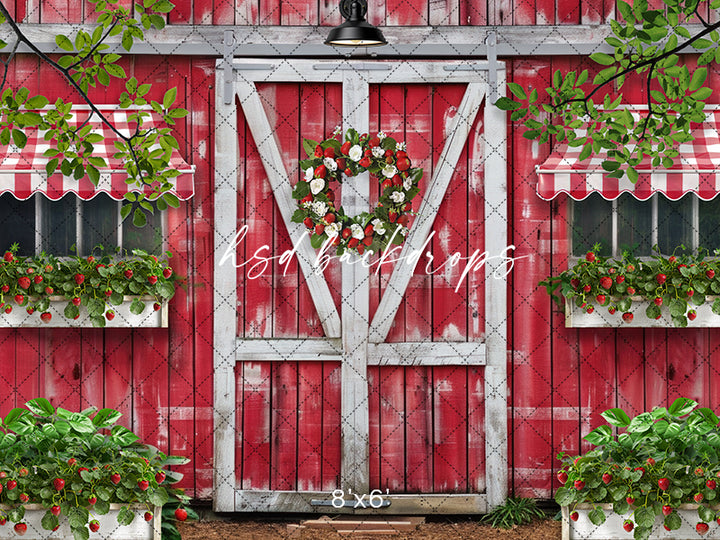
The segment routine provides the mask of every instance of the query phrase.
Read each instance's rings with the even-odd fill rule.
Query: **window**
[[[90,254],[95,246],[102,245],[108,250],[119,246],[125,250],[141,249],[158,254],[163,250],[162,217],[159,213],[148,217],[148,224],[142,228],[133,227],[131,218],[122,222],[120,216],[121,203],[102,193],[89,200],[81,200],[71,192],[55,202],[38,193],[25,201],[19,201],[10,193],[0,194],[0,253],[7,251],[14,242],[19,244],[18,255],[27,256],[45,252],[58,256],[75,255],[71,247],[75,245],[77,254],[85,256]]]
[[[668,255],[681,253],[680,245],[684,245],[687,251],[694,252],[701,246],[712,252],[720,247],[720,197],[706,202],[689,193],[675,202],[661,195],[654,195],[646,201],[637,200],[630,194],[624,194],[613,201],[604,200],[599,193],[594,193],[582,201],[572,201],[571,206],[571,232],[572,256],[581,257],[596,243],[601,243],[601,256],[621,257],[625,250],[638,257],[650,255],[653,246],[658,244],[661,254]]]

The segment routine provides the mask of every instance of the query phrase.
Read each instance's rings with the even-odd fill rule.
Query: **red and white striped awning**
[[[582,161],[578,160],[582,147],[571,148],[566,144],[557,147],[542,165],[536,166],[538,176],[537,193],[543,200],[551,200],[560,194],[565,193],[575,200],[581,200],[593,193],[598,193],[607,200],[614,200],[623,193],[630,193],[639,200],[646,200],[656,193],[661,193],[671,200],[676,200],[688,193],[694,193],[703,200],[710,200],[720,194],[720,111],[714,110],[707,113],[705,122],[696,126],[692,131],[695,140],[679,145],[680,156],[674,159],[675,163],[671,168],[653,167],[649,158],[645,158],[637,168],[640,177],[634,185],[626,176],[621,179],[610,178],[600,164],[607,158],[601,153]]]
[[[85,176],[79,180],[63,175],[58,168],[54,174],[48,178],[46,171],[46,165],[50,159],[43,154],[50,146],[44,138],[44,132],[34,128],[24,130],[28,137],[25,147],[21,149],[12,143],[6,146],[0,146],[0,194],[9,192],[22,201],[39,192],[52,200],[57,200],[69,193],[73,193],[83,200],[91,199],[100,193],[105,193],[116,200],[122,200],[125,194],[131,191],[140,191],[136,185],[126,183],[127,176],[120,160],[113,158],[116,151],[113,142],[119,138],[94,115],[90,122],[94,132],[102,134],[105,138],[102,142],[94,144],[93,156],[103,157],[108,166],[100,169],[100,179],[97,187]],[[173,150],[170,161],[170,167],[177,169],[181,174],[172,180],[174,187],[172,191],[179,199],[186,200],[192,197],[194,192],[194,167],[187,164],[176,150]],[[120,132],[127,136],[134,132],[136,126],[127,119],[138,110],[101,106],[101,110]],[[87,119],[90,112],[87,107],[78,107],[73,109],[73,119],[68,123],[72,126],[79,126]],[[151,117],[144,120],[143,129],[162,124],[159,117],[151,110]]]

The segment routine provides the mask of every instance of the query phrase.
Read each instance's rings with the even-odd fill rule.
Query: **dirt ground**
[[[334,532],[323,530],[303,530],[300,535],[291,537],[303,540],[331,540],[350,537],[355,540],[367,540],[383,538],[398,539],[455,540],[558,540],[561,535],[561,523],[549,519],[542,521],[536,521],[528,525],[508,530],[494,529],[475,520],[459,520],[453,521],[435,520],[419,525],[417,529],[411,533],[400,533],[393,535],[362,535],[358,533],[342,536]],[[181,524],[180,529],[183,540],[249,540],[282,539],[289,538],[288,524],[299,524],[303,519],[270,521],[258,520],[252,521],[239,519],[227,521],[203,521],[192,523]]]

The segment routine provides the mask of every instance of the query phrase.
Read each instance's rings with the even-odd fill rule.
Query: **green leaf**
[[[588,517],[591,522],[595,525],[600,525],[606,521],[606,517],[605,513],[602,508],[596,507],[588,513]]]
[[[652,508],[646,507],[638,507],[635,512],[635,520],[638,526],[646,528],[653,526],[655,519],[655,514]]]
[[[522,104],[511,99],[503,96],[496,101],[494,105],[500,109],[505,111],[510,110],[515,110],[521,108]],[[312,153],[308,153],[308,155],[312,155]],[[314,153],[314,147],[313,150]]]
[[[598,64],[607,66],[615,64],[615,58],[605,53],[598,52],[590,55],[590,58]]]
[[[522,86],[516,83],[512,82],[507,82],[508,87],[514,96],[518,98],[523,100],[527,99],[527,95],[525,91]]]
[[[177,94],[177,88],[173,87],[167,91],[164,95],[163,100],[163,108],[168,109],[174,104]]]
[[[699,89],[705,81],[707,76],[707,68],[703,67],[695,68],[689,87],[689,91],[693,92]]]
[[[71,527],[71,532],[72,530],[74,540],[89,540],[90,534],[89,530],[84,526],[75,528]]]
[[[645,412],[647,413],[642,413],[634,417],[628,426],[627,431],[631,433],[642,433],[647,431],[652,428],[654,423],[654,419],[651,413]]]
[[[43,398],[36,398],[31,400],[26,403],[27,408],[34,414],[40,416],[44,416],[49,417],[53,415],[55,411],[54,407],[50,403],[47,399]]]
[[[67,36],[63,35],[56,35],[55,40],[56,44],[62,49],[69,52],[73,52],[75,50],[72,42]]]
[[[133,225],[136,227],[143,227],[147,224],[147,219],[145,214],[140,207],[134,209],[135,210],[133,214]]]
[[[124,79],[127,76],[123,67],[117,64],[105,64],[104,67],[108,74],[115,77]]]
[[[697,407],[698,403],[688,398],[677,398],[673,403],[668,409],[669,414],[675,417],[680,417],[684,416],[688,414]]]
[[[698,514],[701,520],[707,522],[711,522],[715,520],[715,511],[701,504],[698,508]]]
[[[682,524],[682,520],[677,512],[673,512],[673,513],[669,515],[665,518],[664,523],[670,530],[676,530],[680,528]]]
[[[46,530],[53,530],[57,526],[59,522],[58,517],[54,516],[48,509],[43,516],[41,522],[41,526]]]
[[[670,314],[674,317],[683,316],[687,310],[687,305],[686,301],[678,298],[674,298],[670,303],[669,308]]]
[[[636,20],[631,7],[629,4],[622,0],[618,0],[617,6],[624,20],[629,24],[635,24]]]
[[[117,520],[120,525],[129,525],[134,519],[135,515],[127,506],[123,506],[118,513]]]
[[[141,301],[137,298],[134,298],[130,306],[130,312],[136,315],[140,315],[143,311],[145,307],[145,303]]]
[[[559,506],[568,506],[574,502],[574,493],[569,489],[563,486],[559,488],[556,492],[555,496],[555,500]]]
[[[12,131],[12,138],[15,145],[20,148],[24,148],[27,141],[27,137],[25,133],[19,129],[13,128]]]
[[[106,428],[111,426],[117,422],[122,416],[122,413],[116,410],[108,408],[103,408],[96,413],[92,420],[93,425],[98,429]]]
[[[607,444],[613,439],[612,435],[612,431],[609,426],[603,425],[593,430],[587,435],[583,438],[595,446],[599,446]]]
[[[617,427],[627,427],[630,423],[630,419],[626,413],[622,409],[618,408],[613,408],[605,411],[600,415],[610,424]]]

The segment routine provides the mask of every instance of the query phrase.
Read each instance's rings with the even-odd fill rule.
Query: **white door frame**
[[[343,83],[343,130],[353,127],[360,132],[369,131],[369,85],[383,83],[468,83],[468,87],[451,126],[443,153],[400,256],[421,247],[427,238],[455,166],[485,95],[504,96],[505,72],[504,63],[476,61],[456,63],[432,61],[379,62],[375,61],[244,60],[218,61],[216,77],[214,229],[214,510],[219,511],[260,511],[327,512],[333,507],[315,505],[312,501],[331,501],[332,493],[235,489],[235,363],[247,360],[283,360],[291,350],[292,360],[340,360],[342,375],[342,448],[341,485],[346,492],[369,493],[368,398],[367,365],[485,365],[486,493],[390,495],[391,505],[372,512],[401,513],[482,513],[502,503],[507,495],[507,413],[506,260],[499,256],[485,263],[485,342],[383,344],[410,279],[412,270],[397,264],[372,322],[368,324],[369,270],[362,265],[342,265],[342,306],[354,306],[338,314],[323,275],[312,271],[314,252],[307,242],[296,242],[304,232],[302,226],[289,221],[296,205],[291,196],[291,184],[275,138],[256,89],[255,82],[326,82],[331,78]],[[219,265],[236,235],[237,212],[236,195],[238,153],[235,99],[224,102],[228,83],[240,103],[257,146],[277,202],[294,245],[325,332],[325,339],[288,340],[282,339],[239,340],[237,336],[236,270],[231,260]],[[506,114],[490,104],[484,108],[485,180],[485,251],[492,255],[504,255],[507,245],[507,189]],[[366,173],[364,181],[353,183],[354,189],[343,189],[342,203],[349,215],[357,214],[367,206],[369,184]],[[339,511],[353,512],[352,506]]]

